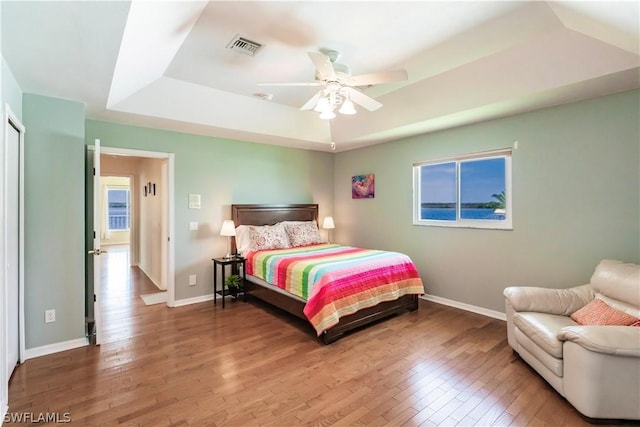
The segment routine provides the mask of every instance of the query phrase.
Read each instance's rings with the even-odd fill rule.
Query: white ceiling
[[[569,1],[454,1],[392,2],[381,1],[281,2],[91,1],[77,2],[55,1],[35,2],[2,0],[2,54],[23,91],[84,101],[88,118],[257,142],[328,151],[332,140],[340,151],[413,135],[639,87],[640,45],[640,9],[638,1],[573,2]],[[379,85],[363,91],[385,105],[373,113],[358,107],[358,114],[324,121],[315,112],[298,110],[317,90],[309,87],[262,87],[257,82],[309,82],[314,80],[314,68],[306,52],[333,49],[342,53],[338,62],[350,65],[353,75],[404,68],[410,77],[407,82]],[[237,35],[265,45],[255,57],[249,57],[225,47]],[[255,95],[261,93],[274,95],[270,102]]]

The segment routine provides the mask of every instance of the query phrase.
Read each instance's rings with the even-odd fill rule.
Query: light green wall
[[[2,96],[1,101],[2,99],[3,112],[5,103],[9,104],[12,111],[22,122],[22,91],[17,82],[4,58],[1,58],[1,64],[2,70],[1,74]]]
[[[86,143],[90,145],[97,138],[101,140],[102,146],[175,153],[175,209],[174,213],[175,235],[175,278],[176,300],[206,295],[212,292],[212,276],[211,257],[225,255],[228,241],[218,235],[222,220],[230,218],[230,204],[238,203],[319,203],[321,216],[329,215],[333,204],[333,154],[221,139],[87,120],[86,125]],[[188,209],[188,193],[201,194],[202,206],[199,210]],[[197,275],[197,286],[188,286],[188,277],[191,273]],[[189,232],[188,225],[190,221],[198,222],[200,230]]]
[[[25,93],[23,97],[23,113],[26,130],[25,135],[25,341],[26,349],[84,337],[84,133],[84,104],[77,102],[57,99]],[[48,309],[56,309],[56,322],[44,324],[44,312]]]
[[[533,285],[560,288],[587,283],[597,263],[605,257],[632,262],[640,261],[640,175],[639,94],[637,90],[397,141],[338,154],[335,163],[335,240],[342,243],[406,252],[416,262],[428,294],[493,310],[504,312],[503,288],[510,285]],[[511,146],[517,139],[520,148],[513,153],[513,231],[443,228],[412,225],[412,162]],[[376,173],[376,192],[374,200],[351,200],[350,176],[365,173]]]

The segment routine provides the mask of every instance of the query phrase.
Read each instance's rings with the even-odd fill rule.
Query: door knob
[[[106,250],[102,250],[99,248],[94,250],[90,250],[89,249],[88,254],[98,255],[98,256],[102,253],[107,253],[107,251]]]

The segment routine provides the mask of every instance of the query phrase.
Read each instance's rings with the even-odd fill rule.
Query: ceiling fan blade
[[[350,86],[366,86],[384,83],[398,82],[407,80],[408,76],[406,70],[401,70],[385,71],[348,77],[344,79],[341,79],[341,83]]]
[[[321,97],[323,90],[320,90],[309,100],[299,109],[303,111],[305,110],[309,110],[313,109],[316,105],[319,98]]]
[[[384,105],[374,99],[355,89],[350,87],[343,87],[342,90],[346,91],[349,95],[350,99],[354,102],[360,105],[366,109],[370,111],[376,111]]]
[[[321,86],[324,84],[321,82],[289,82],[277,83],[261,82],[257,84],[260,86],[301,86],[310,87],[317,86]]]
[[[307,52],[310,58],[314,64],[319,74],[326,80],[333,81],[337,80],[336,74],[330,59],[325,55],[321,53],[313,52]]]

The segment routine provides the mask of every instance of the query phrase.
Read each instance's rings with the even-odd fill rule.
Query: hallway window
[[[130,226],[130,189],[114,188],[107,188],[108,216],[108,226],[109,230],[129,230]]]

